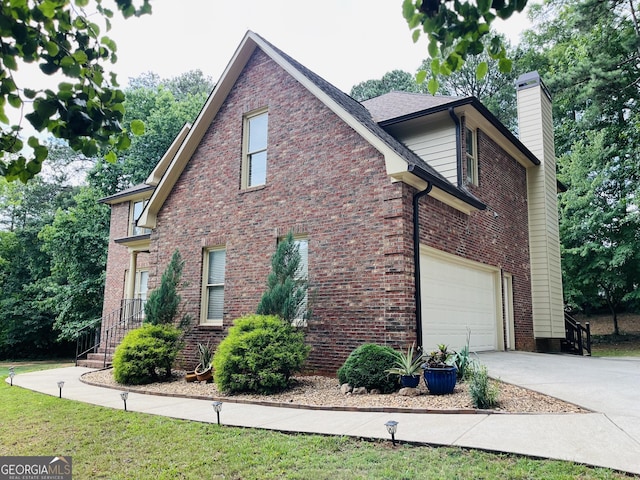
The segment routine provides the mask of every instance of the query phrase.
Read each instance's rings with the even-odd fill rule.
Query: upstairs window
[[[467,184],[478,185],[478,169],[477,146],[477,131],[467,128],[465,129],[466,169],[466,180]]]
[[[151,232],[151,229],[136,226],[139,219],[145,207],[148,202],[148,199],[143,199],[145,200],[132,201],[130,211],[130,227],[129,232],[130,236],[135,236],[147,234]]]
[[[242,188],[248,188],[266,184],[267,160],[268,115],[267,111],[261,111],[245,118],[244,133],[244,150],[242,170]]]

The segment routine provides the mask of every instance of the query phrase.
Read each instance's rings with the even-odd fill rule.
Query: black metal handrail
[[[123,299],[121,302],[121,307],[101,319],[97,319],[77,332],[76,351],[76,366],[80,359],[87,358],[88,354],[93,353],[97,353],[100,347],[104,348],[104,357],[103,366],[106,367],[107,359],[107,355],[115,340],[120,341],[126,332],[135,328],[141,326],[144,316],[144,306],[147,301],[140,299]]]
[[[107,357],[111,348],[115,347],[129,331],[138,328],[142,325],[144,318],[144,306],[147,300],[137,299],[123,300],[123,305],[121,309],[121,320],[103,330],[104,334],[104,350],[103,367],[107,367]]]
[[[564,315],[565,321],[565,326],[566,342],[570,348],[571,352],[583,355],[591,356],[591,340],[590,325],[587,321],[584,326],[570,315],[566,311]]]

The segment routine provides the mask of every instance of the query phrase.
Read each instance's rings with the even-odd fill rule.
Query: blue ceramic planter
[[[436,395],[452,394],[456,384],[457,374],[457,370],[455,366],[449,366],[451,367],[439,368],[434,368],[428,367],[424,369],[424,374],[425,382],[430,393]]]
[[[420,377],[419,375],[412,376],[408,375],[402,375],[400,378],[402,387],[416,388],[417,387],[419,383]]]

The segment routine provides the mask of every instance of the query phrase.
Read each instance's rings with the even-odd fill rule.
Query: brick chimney
[[[564,319],[564,307],[562,283],[557,198],[556,164],[553,129],[551,97],[537,72],[530,72],[520,76],[516,82],[518,111],[519,138],[523,143],[542,163],[538,166],[530,167],[527,172],[529,232],[534,335],[536,339],[536,349],[542,351],[559,351],[561,339],[565,338]]]

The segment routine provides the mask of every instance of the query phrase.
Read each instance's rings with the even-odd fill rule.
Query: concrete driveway
[[[483,352],[478,355],[481,362],[487,366],[492,377],[558,398],[604,414],[623,431],[640,445],[640,358],[629,357],[619,358],[584,357],[560,354],[543,354],[523,352]]]

